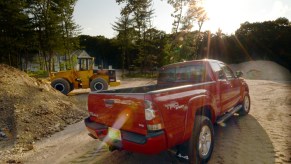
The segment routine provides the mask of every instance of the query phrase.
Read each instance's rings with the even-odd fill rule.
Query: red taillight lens
[[[164,128],[162,119],[161,114],[155,107],[151,100],[145,100],[145,117],[147,124],[147,129],[153,131],[160,130]]]

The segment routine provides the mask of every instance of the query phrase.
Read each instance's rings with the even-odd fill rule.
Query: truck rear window
[[[192,82],[197,83],[202,82],[209,81],[210,78],[206,72],[205,65],[201,63],[196,63],[198,64],[183,66],[167,68],[162,68],[159,73],[158,81],[161,82]]]

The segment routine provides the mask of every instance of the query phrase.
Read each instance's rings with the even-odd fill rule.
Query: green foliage
[[[130,17],[129,12],[124,12],[120,18],[118,18],[118,21],[113,25],[113,29],[118,32],[117,39],[117,41],[121,48],[122,54],[122,71],[124,75],[125,64],[126,65],[132,65],[131,60],[130,52],[135,44],[131,41],[134,41],[137,32],[136,32],[133,26],[133,21],[135,21],[131,18]]]
[[[35,0],[29,0],[29,4],[28,11],[32,17],[33,23],[37,32],[38,42],[40,48],[40,52],[41,52],[45,60],[47,70],[51,71],[52,59],[58,52],[66,55],[66,59],[68,54],[70,54],[75,45],[74,42],[75,42],[73,38],[77,29],[77,27],[73,21],[72,16],[76,0],[65,0],[61,1],[55,0],[41,0],[43,1]]]
[[[290,70],[291,56],[290,40],[291,36],[291,26],[289,20],[285,18],[279,18],[274,21],[270,21],[250,23],[247,22],[242,24],[240,28],[236,31],[235,35],[225,35],[220,29],[214,34],[208,31],[200,32],[199,30],[191,32],[187,31],[183,31],[171,34],[166,34],[153,28],[146,31],[145,36],[146,39],[143,45],[143,53],[148,55],[147,56],[143,56],[139,53],[141,49],[137,46],[133,46],[133,51],[136,55],[132,56],[132,59],[137,61],[135,67],[142,68],[140,63],[144,63],[149,68],[159,67],[166,64],[188,60],[208,58],[221,60],[227,63],[238,63],[257,59],[274,61],[286,67]],[[143,71],[146,72],[147,68]]]
[[[32,57],[28,54],[35,50],[34,38],[33,36],[34,32],[32,31],[33,27],[28,16],[25,12],[25,8],[28,6],[24,0],[0,0],[0,6],[1,10],[0,15],[0,51],[1,55],[0,60],[1,63],[5,63],[17,67],[21,67],[21,57],[28,59]]]
[[[151,9],[152,1],[150,0],[143,1],[139,0],[115,0],[119,5],[123,5],[121,12],[121,16],[112,28],[118,32],[117,39],[120,44],[122,52],[122,61],[123,69],[130,65],[134,65],[140,69],[140,72],[145,72],[152,68],[160,67],[162,65],[180,61],[196,59],[198,55],[199,47],[201,45],[202,39],[200,36],[200,31],[203,23],[207,18],[204,10],[200,4],[200,0],[168,0],[168,3],[172,5],[175,10],[172,15],[175,19],[173,25],[173,34],[169,35],[152,27],[151,22],[152,16],[154,11]],[[195,23],[198,23],[199,28],[199,32],[190,32]],[[183,16],[183,9],[188,8],[185,16]],[[134,57],[130,54],[134,48]],[[180,28],[182,31],[178,32]],[[182,28],[179,27],[183,24]]]
[[[252,23],[247,22],[243,23],[239,29],[235,32],[235,36],[237,40],[241,43],[241,49],[244,49],[244,55],[248,55],[249,59],[265,59],[274,61],[288,68],[291,70],[290,62],[291,60],[291,49],[290,45],[291,41],[290,42],[291,34],[291,24],[288,19],[284,18],[278,18],[277,20],[273,21],[258,22]]]
[[[197,58],[199,54],[199,48],[202,42],[201,34],[201,30],[202,26],[207,19],[207,15],[202,5],[202,0],[168,0],[167,2],[174,7],[174,11],[171,15],[174,19],[173,26],[172,30],[173,34],[170,50],[170,54],[172,54],[171,61],[173,62],[187,60],[192,60]],[[197,23],[198,27],[198,31],[192,32],[193,27]]]
[[[40,70],[38,71],[32,72],[28,72],[28,74],[30,77],[41,78],[48,78],[49,76],[49,75],[48,71]]]
[[[24,69],[27,68],[22,68],[21,61],[24,58],[26,62],[32,60],[37,54],[41,54],[45,62],[46,68],[49,72],[52,68],[52,58],[57,54],[70,54],[72,50],[76,48],[77,43],[75,38],[78,27],[73,21],[72,16],[76,0],[65,0],[61,1],[55,0],[0,0],[0,6],[1,10],[0,15],[0,51],[2,55],[0,58],[0,62]]]
[[[291,70],[291,49],[289,45],[291,44],[291,25],[287,18],[278,18],[277,20],[273,21],[258,22],[252,23],[246,22],[242,24],[240,28],[236,31],[234,35],[228,36],[219,31],[215,34],[211,34],[210,32],[203,32],[203,38],[202,43],[199,49],[199,58],[209,58],[221,60],[227,63],[238,63],[247,61],[252,60],[269,60],[274,61],[278,63]]]
[[[156,46],[152,44],[155,42],[151,39],[156,36],[156,32],[152,27],[152,23],[151,23],[154,11],[152,8],[152,0],[117,0],[116,3],[124,5],[121,10],[120,15],[121,13],[121,18],[119,18],[117,22],[116,21],[112,28],[118,32],[117,40],[119,41],[121,47],[122,53],[122,67],[124,71],[126,63],[128,66],[133,64],[139,66],[141,72],[145,71],[149,67],[153,67],[157,66],[156,58],[157,60],[157,54],[153,53],[152,49]],[[133,47],[137,49],[137,55],[133,61],[130,52]]]

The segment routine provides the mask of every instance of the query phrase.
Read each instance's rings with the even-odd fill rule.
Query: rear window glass
[[[159,82],[192,82],[197,83],[201,82],[210,81],[210,79],[207,73],[206,72],[205,65],[201,63],[197,64],[190,65],[177,67],[166,68],[162,68],[160,71],[158,79]]]

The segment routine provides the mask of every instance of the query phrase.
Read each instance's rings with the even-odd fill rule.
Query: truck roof
[[[211,62],[209,61],[221,63],[222,62],[217,60],[211,59],[202,59],[200,60],[193,60],[181,62],[176,63],[163,66],[162,68],[166,68],[178,66],[183,65],[187,65],[191,63],[198,62]]]

